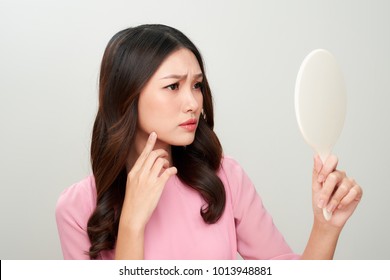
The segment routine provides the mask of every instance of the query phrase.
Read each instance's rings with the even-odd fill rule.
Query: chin
[[[167,141],[165,141],[171,145],[176,146],[187,146],[193,143],[195,138],[195,135],[187,135],[189,136],[185,136],[173,137]]]

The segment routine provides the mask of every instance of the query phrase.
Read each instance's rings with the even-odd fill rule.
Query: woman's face
[[[184,146],[192,143],[194,139],[203,103],[202,88],[201,89],[203,75],[198,62],[196,58],[192,52],[186,49],[179,49],[166,58],[151,78],[143,89],[140,94],[138,106],[138,124],[137,139],[146,139],[151,132],[156,132],[158,137],[159,144],[166,145]]]

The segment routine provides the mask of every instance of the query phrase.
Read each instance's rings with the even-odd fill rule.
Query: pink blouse
[[[245,259],[296,259],[300,257],[293,253],[274,224],[271,217],[264,208],[262,202],[251,181],[238,163],[231,158],[224,156],[218,175],[224,184],[226,192],[226,206],[223,214],[218,222],[214,224],[205,224],[200,214],[200,209],[204,202],[199,193],[183,184],[176,176],[171,177],[164,188],[161,198],[146,227],[144,242],[144,259],[237,259],[237,252]],[[64,259],[88,259],[87,251],[91,245],[86,231],[88,219],[96,206],[96,189],[94,179],[92,175],[75,184],[62,193],[57,203],[56,210],[56,218]],[[100,253],[100,259],[114,259],[114,250],[106,251]]]

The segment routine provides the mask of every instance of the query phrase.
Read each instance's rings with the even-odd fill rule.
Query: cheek
[[[154,97],[149,99],[147,95],[143,97],[144,98],[140,97],[139,104],[138,103],[139,128],[148,132],[160,130],[164,128],[169,126],[169,121],[172,122],[172,119],[177,111],[175,111],[175,105],[167,100],[163,98]]]
[[[196,101],[197,99],[197,103],[199,104],[200,109],[204,108],[203,107],[203,95],[201,92],[198,97],[197,95]]]

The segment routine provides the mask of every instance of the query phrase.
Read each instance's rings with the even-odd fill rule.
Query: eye
[[[198,82],[194,85],[194,89],[200,89],[200,91],[203,87],[203,83],[202,82]]]
[[[165,87],[166,88],[173,91],[173,90],[177,90],[179,88],[179,84],[177,83],[173,83],[175,84],[171,84]]]

